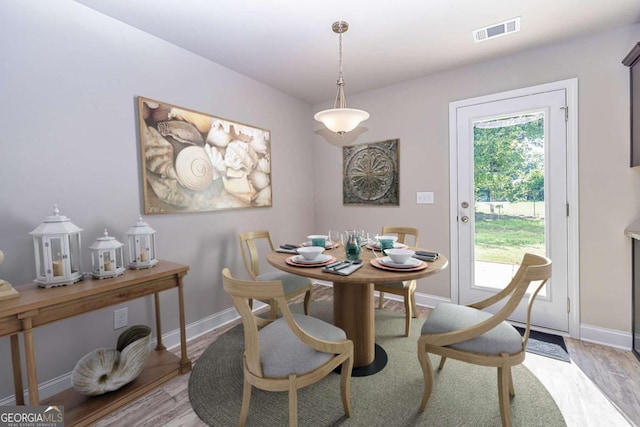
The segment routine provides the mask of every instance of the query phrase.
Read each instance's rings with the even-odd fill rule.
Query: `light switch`
[[[417,204],[433,204],[434,202],[434,192],[417,192]]]

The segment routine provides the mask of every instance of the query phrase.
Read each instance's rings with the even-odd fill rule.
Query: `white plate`
[[[377,261],[386,266],[396,268],[410,268],[417,267],[421,262],[420,260],[413,258],[409,258],[409,259],[406,263],[402,264],[396,263],[392,261],[390,257],[384,257],[377,259],[379,260]]]
[[[395,249],[404,248],[407,246],[405,245],[400,243],[394,242],[393,248]],[[372,243],[371,246],[378,250],[380,249],[380,245],[379,242],[374,242],[376,243]]]
[[[323,263],[331,259],[331,255],[323,254],[321,254],[316,258],[312,260],[308,260],[306,259],[301,255],[296,255],[292,257],[292,261],[296,263],[305,264],[316,264]]]
[[[325,243],[325,249],[332,249],[335,245],[335,243],[329,240],[326,240]],[[312,242],[310,241],[306,241],[302,243],[302,246],[308,247],[313,246]]]

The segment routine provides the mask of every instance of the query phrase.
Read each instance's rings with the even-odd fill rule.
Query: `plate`
[[[385,270],[400,272],[417,271],[425,269],[428,266],[426,262],[420,261],[418,260],[420,264],[412,267],[406,268],[398,268],[385,265],[378,261],[382,258],[375,258],[370,260],[370,264],[375,267]]]
[[[338,247],[339,245],[340,244],[329,241],[326,241],[325,246],[325,250],[329,249],[333,249]],[[301,246],[313,246],[311,241],[306,241],[302,243]]]
[[[386,257],[380,258],[379,257],[378,262],[386,266],[391,267],[405,269],[415,267],[420,265],[421,261],[415,258],[409,258],[406,263],[396,263],[392,261],[390,257]]]
[[[314,267],[323,266],[335,261],[336,261],[336,258],[332,256],[324,254],[321,254],[318,258],[312,261],[305,260],[301,255],[296,255],[286,258],[285,261],[287,264],[299,267]]]
[[[378,242],[377,242],[370,244],[366,245],[367,249],[381,250],[380,246]],[[395,242],[393,248],[396,249],[404,249],[408,248],[408,246],[404,244]]]

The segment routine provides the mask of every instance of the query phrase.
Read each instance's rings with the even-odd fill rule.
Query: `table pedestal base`
[[[374,287],[373,283],[369,284],[355,284],[334,282],[333,287],[334,297],[333,301],[334,307],[334,324],[344,330],[348,338],[354,342],[354,364],[351,377],[359,377],[372,375],[382,370],[388,362],[387,354],[383,348],[375,343],[375,328]],[[340,367],[335,370],[340,373]]]
[[[386,351],[379,345],[375,343],[375,357],[374,361],[370,364],[365,366],[359,367],[354,367],[352,370],[352,377],[361,377],[373,375],[381,371],[387,365],[388,359]],[[335,371],[340,373],[340,367]]]

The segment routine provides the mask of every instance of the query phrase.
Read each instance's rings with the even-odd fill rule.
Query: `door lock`
[[[463,223],[467,223],[469,221],[469,217],[465,215],[461,217],[461,220]]]
[[[465,209],[469,207],[469,203],[465,201],[461,203],[461,207]]]

